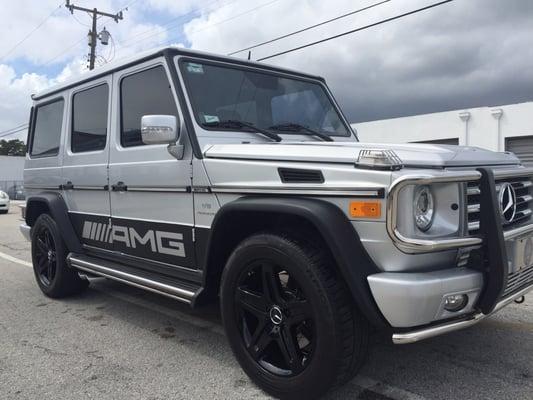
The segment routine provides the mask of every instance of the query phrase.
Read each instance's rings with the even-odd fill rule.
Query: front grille
[[[507,285],[504,291],[503,296],[504,297],[520,289],[528,284],[533,283],[533,266],[524,269],[520,271],[513,272],[508,275]]]
[[[497,179],[495,184],[498,197],[501,185],[505,182],[510,183],[514,189],[516,194],[517,209],[514,219],[509,223],[503,223],[503,227],[504,231],[524,224],[531,221],[533,195],[531,191],[533,187],[532,179],[525,177],[514,177],[516,178]],[[467,200],[468,222],[468,234],[475,235],[479,233],[480,225],[480,191],[478,182],[469,182],[467,185]]]

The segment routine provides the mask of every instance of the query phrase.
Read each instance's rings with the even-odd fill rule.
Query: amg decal
[[[143,235],[140,234],[132,227],[123,226],[89,221],[84,221],[82,233],[82,238],[111,244],[116,243],[120,243],[129,248],[137,249],[138,246],[148,248],[154,253],[166,254],[171,256],[186,257],[182,234],[180,233],[155,230],[150,229]]]

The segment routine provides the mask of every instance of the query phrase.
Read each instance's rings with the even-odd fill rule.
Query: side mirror
[[[145,144],[171,144],[176,142],[179,137],[178,120],[175,116],[167,115],[143,115],[141,121],[141,132],[142,142]]]

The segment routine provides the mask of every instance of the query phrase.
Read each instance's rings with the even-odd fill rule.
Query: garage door
[[[429,140],[413,142],[414,143],[437,144],[450,145],[457,145],[460,143],[459,142],[458,138],[446,138],[448,139],[443,139]]]
[[[533,166],[533,136],[522,136],[520,137],[510,137],[505,139],[505,150],[512,152],[520,159],[525,166]]]

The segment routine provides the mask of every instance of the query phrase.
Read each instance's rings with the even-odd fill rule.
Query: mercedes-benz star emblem
[[[499,193],[499,202],[500,212],[502,217],[504,221],[508,223],[512,222],[515,216],[516,212],[516,194],[514,189],[510,183],[506,182],[501,185]]]
[[[275,306],[271,308],[270,313],[270,318],[273,324],[278,325],[283,321],[283,315],[281,309],[277,306]]]

